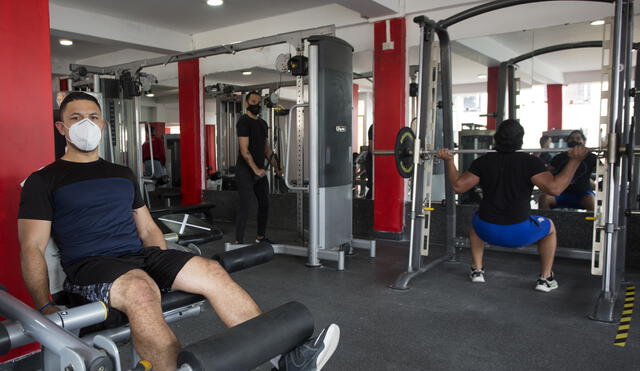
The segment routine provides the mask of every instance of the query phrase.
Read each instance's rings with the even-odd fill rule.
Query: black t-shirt
[[[531,181],[531,177],[540,173],[547,171],[543,161],[538,157],[522,152],[496,152],[484,155],[473,161],[468,171],[474,174],[480,178],[480,185],[483,191],[483,198],[480,204],[479,213],[480,218],[487,222],[504,225],[517,224],[528,219],[530,211],[530,197],[534,185]]]
[[[262,118],[254,119],[245,114],[238,120],[236,127],[237,137],[249,137],[249,151],[257,167],[263,169],[265,168],[265,149],[268,130],[266,122]],[[236,166],[242,166],[249,167],[242,155],[239,152]]]
[[[597,156],[590,152],[577,169],[572,180],[570,185],[565,190],[563,193],[568,193],[582,195],[586,192],[592,190],[590,179],[591,175],[594,171],[597,164]],[[557,155],[551,160],[550,165],[553,168],[554,174],[559,174],[569,161],[569,158],[566,152],[564,152]]]
[[[61,261],[63,265],[71,264],[83,258],[93,256],[117,256],[137,251],[143,246],[134,223],[132,210],[145,206],[136,178],[131,169],[100,159],[89,163],[80,163],[58,160],[29,176],[24,185],[21,196],[18,219],[26,219],[47,220],[52,222],[52,235],[62,255]]]

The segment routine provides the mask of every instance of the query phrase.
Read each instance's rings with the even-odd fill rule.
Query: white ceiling
[[[123,49],[122,45],[117,45],[108,42],[102,43],[91,41],[80,40],[76,38],[71,38],[74,43],[72,46],[64,46],[60,45],[59,40],[67,37],[62,37],[51,35],[50,37],[51,57],[68,60],[77,60],[113,52]]]
[[[133,21],[139,22],[188,34],[192,34],[242,23],[309,8],[326,5],[327,1],[319,0],[227,0],[222,6],[216,7],[208,6],[204,0],[175,0],[169,1],[147,0],[50,0],[52,3],[66,7],[93,12]]]

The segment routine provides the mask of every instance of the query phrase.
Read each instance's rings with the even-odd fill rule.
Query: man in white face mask
[[[162,233],[153,220],[141,196],[137,180],[131,169],[99,159],[98,149],[104,125],[99,104],[93,96],[82,92],[72,92],[60,104],[61,121],[56,123],[57,131],[67,139],[67,150],[62,158],[35,172],[25,181],[21,197],[18,223],[23,277],[37,309],[46,315],[58,310],[50,300],[46,261],[43,256],[49,239],[52,235],[61,253],[61,264],[66,274],[65,291],[82,296],[88,301],[102,301],[110,307],[124,312],[129,319],[135,349],[143,358],[151,361],[154,371],[175,370],[180,344],[164,320],[160,303],[160,289],[174,289],[205,296],[225,324],[231,327],[258,316],[261,311],[248,293],[235,283],[217,262],[177,250],[168,250]],[[278,358],[285,370],[321,369],[336,348],[339,337],[339,327],[331,324],[317,341],[310,339],[307,344]],[[302,363],[305,367],[291,368]]]

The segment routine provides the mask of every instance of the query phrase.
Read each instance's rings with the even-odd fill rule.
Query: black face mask
[[[569,148],[573,147],[584,144],[582,142],[574,141],[569,141],[567,144]]]
[[[260,114],[261,110],[261,106],[259,104],[257,105],[248,105],[247,110],[249,112],[255,115],[256,115]]]

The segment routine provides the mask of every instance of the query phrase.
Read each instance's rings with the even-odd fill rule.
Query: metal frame
[[[625,195],[620,196],[622,186],[627,187],[628,176],[627,165],[629,156],[633,156],[635,151],[627,151],[627,156],[619,157],[618,140],[625,146],[631,142],[630,133],[630,120],[621,118],[624,107],[626,117],[630,115],[629,98],[629,93],[631,73],[622,67],[631,65],[630,50],[632,46],[633,0],[578,0],[593,2],[614,3],[615,17],[611,45],[610,81],[607,85],[611,94],[606,122],[602,125],[607,134],[600,146],[607,148],[607,183],[606,204],[601,215],[596,214],[596,226],[599,220],[604,220],[605,244],[604,258],[605,262],[601,292],[590,318],[601,321],[613,322],[613,308],[624,274],[624,246],[619,233],[621,227],[625,228],[624,212],[617,209],[621,201],[625,201],[623,208],[627,206]],[[517,5],[561,0],[497,0],[474,7],[437,22],[431,20],[424,16],[415,17],[414,21],[419,24],[423,38],[434,32],[439,36],[442,71],[441,89],[443,97],[442,102],[444,122],[444,147],[453,148],[451,53],[451,45],[447,28],[466,19],[492,11]],[[456,250],[455,240],[455,201],[452,187],[448,186],[446,194],[446,236],[445,245],[448,250]],[[423,75],[420,93],[425,95],[430,87]],[[421,272],[425,271],[446,259],[442,257],[423,268]],[[419,63],[425,64],[424,56]],[[421,101],[421,110],[426,108]]]
[[[587,48],[602,47],[602,41],[585,41],[581,42],[560,44],[537,49],[532,51],[512,58],[499,64],[498,88],[496,118],[497,125],[504,120],[504,109],[506,101],[506,97],[508,92],[508,118],[512,119],[516,119],[516,108],[515,64],[536,56],[554,52],[582,48]]]
[[[89,73],[100,74],[116,74],[124,70],[129,70],[136,71],[143,68],[168,64],[193,59],[207,57],[224,54],[234,54],[240,51],[248,50],[285,43],[289,43],[295,45],[299,45],[302,40],[314,35],[335,35],[335,26],[331,25],[284,33],[240,42],[215,46],[172,55],[141,60],[104,67],[76,64],[70,64],[70,71],[77,73],[81,71]]]

